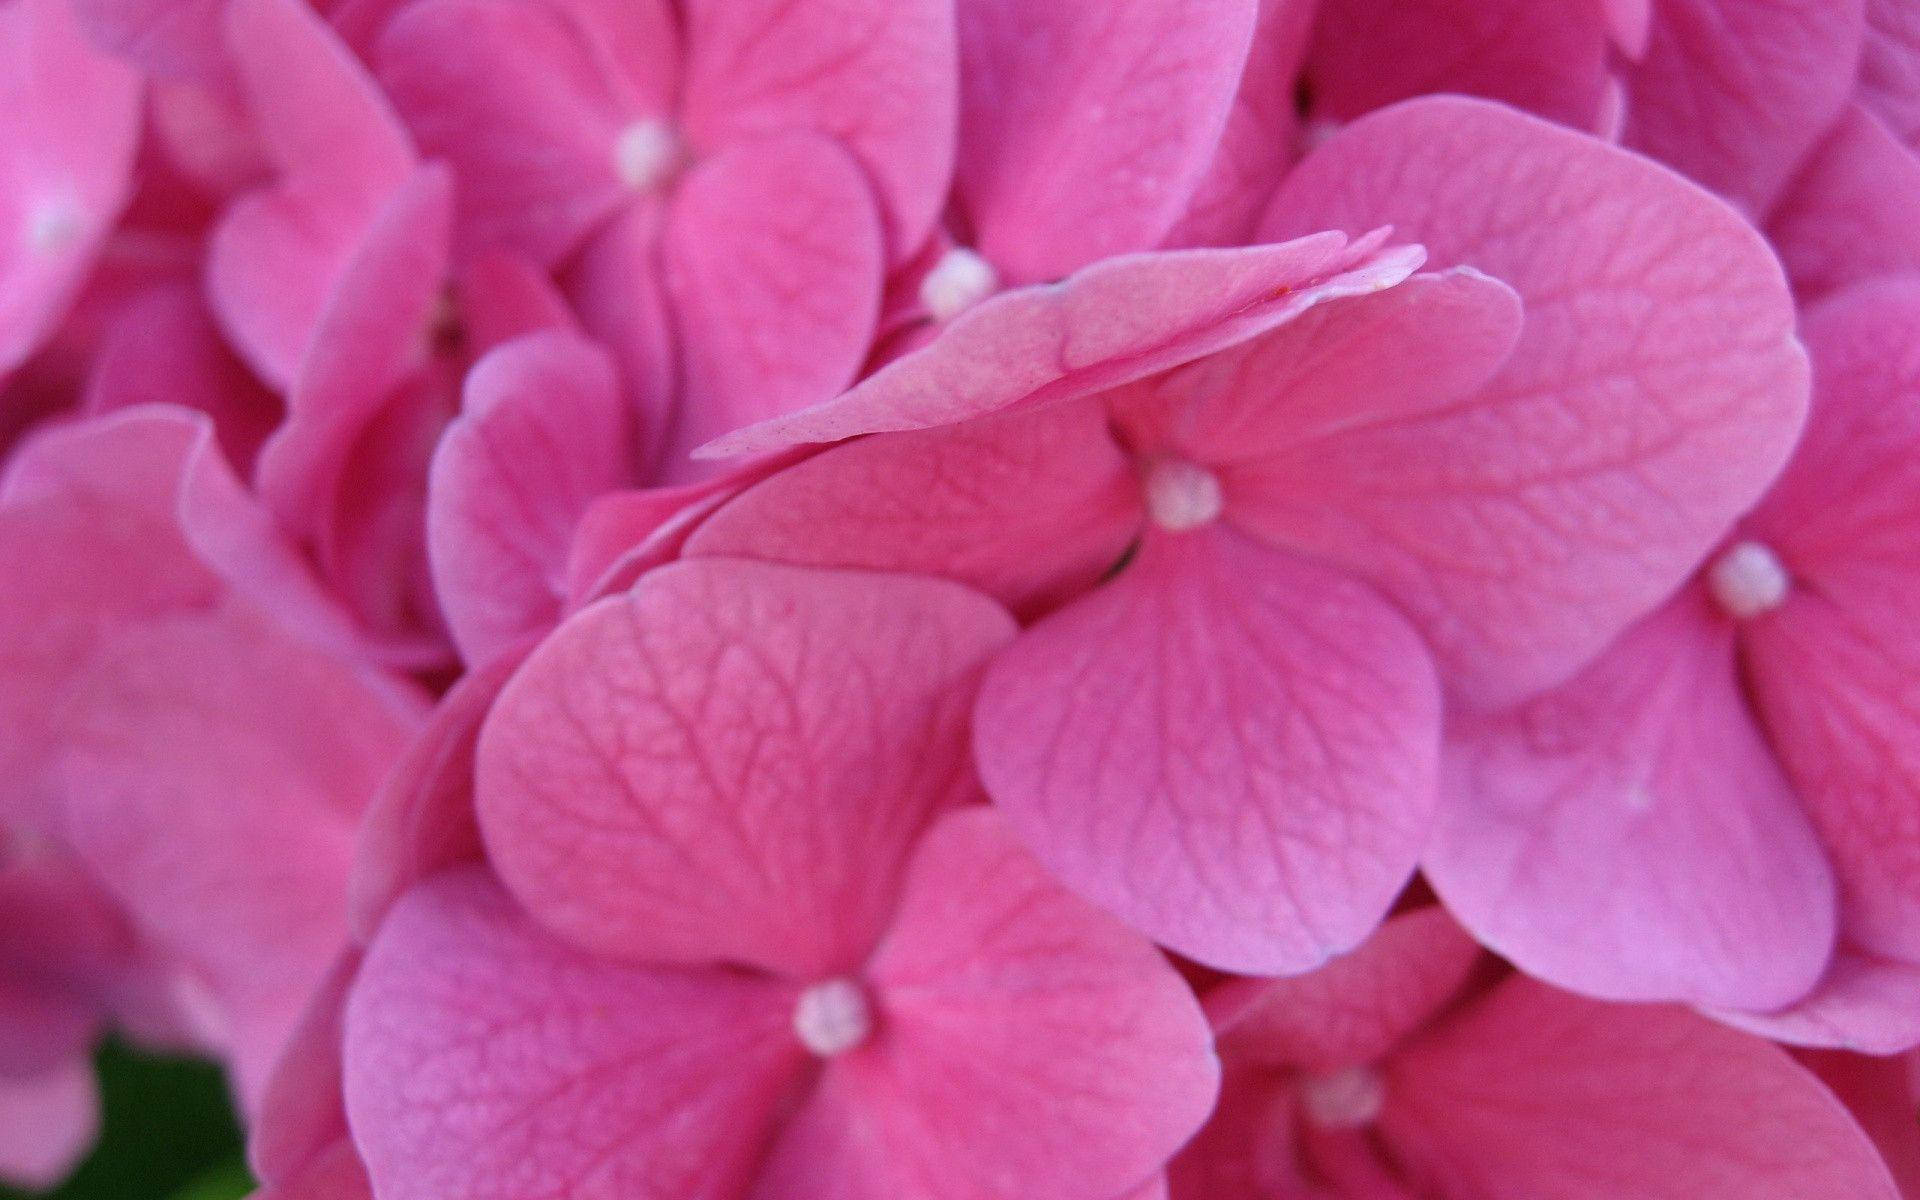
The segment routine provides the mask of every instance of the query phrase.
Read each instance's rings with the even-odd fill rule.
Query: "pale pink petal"
[[[1165,238],[1167,248],[1214,245],[1229,246],[1252,243],[1257,223],[1278,183],[1295,160],[1299,133],[1298,80],[1318,0],[1259,0],[1259,14],[1244,74],[1211,163],[1200,179],[1186,212]]]
[[[1010,407],[1082,396],[1139,379],[1246,340],[1329,299],[1394,285],[1418,268],[1422,257],[1417,246],[1378,250],[1378,237],[1351,243],[1339,234],[1324,234],[1279,245],[1124,256],[1089,267],[1061,284],[1017,289],[983,302],[957,317],[930,346],[896,361],[835,401],[722,438],[701,449],[701,456],[728,456],[807,442],[836,441],[863,433],[906,430],[950,424]]]
[[[269,384],[283,391],[289,386],[337,285],[392,193],[406,182],[415,162],[410,142],[373,81],[321,19],[299,0],[234,0],[225,22],[250,110],[280,181],[233,206],[215,231],[206,271],[214,309],[241,354]]]
[[[1526,307],[1522,339],[1502,371],[1465,405],[1358,440],[1351,452],[1331,445],[1318,462],[1333,520],[1315,550],[1366,576],[1408,612],[1433,645],[1451,691],[1473,705],[1498,706],[1565,679],[1624,628],[1670,594],[1783,465],[1806,406],[1806,359],[1792,333],[1793,310],[1777,264],[1761,238],[1727,206],[1635,155],[1483,101],[1447,96],[1408,102],[1355,122],[1290,174],[1269,215],[1266,235],[1393,222],[1398,234],[1423,240],[1437,265],[1470,264],[1514,287]]]
[[[859,160],[879,194],[890,263],[903,263],[929,234],[945,200],[953,166],[958,90],[953,6],[946,0],[819,0],[801,5],[776,0],[684,0],[681,5],[689,53],[682,117],[695,149],[709,154],[758,135],[807,130],[835,137]]]
[[[545,924],[579,945],[631,961],[755,964],[812,977],[846,969],[864,959],[892,907],[907,851],[931,815],[978,792],[965,767],[967,707],[985,662],[1014,632],[1005,612],[982,596],[946,582],[707,560],[667,566],[644,576],[630,593],[600,602],[573,617],[535,651],[502,693],[480,736],[475,793],[487,849],[502,878]]]
[[[682,183],[669,209],[661,250],[665,283],[680,348],[681,378],[679,406],[666,458],[666,482],[684,482],[687,452],[721,435],[828,400],[856,378],[874,337],[883,273],[881,226],[859,166],[831,141],[802,133],[740,141],[698,166]]]
[[[1625,144],[1665,162],[1756,215],[1765,213],[1801,162],[1843,108],[1851,92],[1864,36],[1863,0],[1659,0],[1644,56],[1625,72],[1630,95],[1626,115]]]
[[[1037,853],[1067,884],[1173,949],[1210,966],[1259,974],[1303,971],[1358,944],[1379,922],[1410,875],[1427,828],[1435,784],[1440,703],[1428,659],[1414,632],[1375,592],[1313,564],[1267,548],[1228,528],[1149,537],[1116,579],[1040,622],[999,658],[987,675],[975,720],[976,757],[986,789]]]
[[[1751,622],[1745,639],[1749,682],[1773,743],[1835,859],[1846,937],[1863,950],[1920,963],[1920,660],[1920,640],[1913,623],[1913,595],[1920,578],[1920,398],[1920,281],[1904,279],[1846,292],[1808,313],[1803,327],[1816,367],[1815,405],[1806,436],[1787,474],[1750,522],[1751,536],[1774,551],[1792,579],[1782,605]]]
[[[1433,906],[1388,919],[1371,937],[1354,950],[1305,975],[1286,979],[1233,978],[1208,992],[1204,1003],[1219,1035],[1222,1053],[1234,1062],[1325,1071],[1378,1061],[1430,1020],[1464,989],[1475,967],[1485,959],[1480,947],[1440,908]]]
[[[78,32],[67,0],[16,0],[0,9],[0,379],[22,364],[53,332],[76,297],[132,191],[131,176],[140,129],[140,82],[124,65],[97,52]]]
[[[1718,1010],[1708,1013],[1717,1019],[1775,1041],[1804,1046],[1840,1047],[1861,1053],[1884,1054],[1906,1051],[1920,1044],[1920,965],[1881,958],[1851,949],[1843,944],[1814,991],[1787,1008],[1765,1013]]]
[[[469,666],[479,666],[557,622],[566,593],[566,563],[574,528],[592,499],[629,481],[633,438],[611,363],[590,343],[575,335],[549,332],[511,341],[479,361],[466,378],[462,413],[445,431],[434,454],[427,511],[427,537],[436,588],[455,642]]]
[[[825,1078],[772,1153],[753,1200],[882,1200],[903,1195],[1018,1196],[1035,1200],[1115,1196],[1138,1185],[1200,1126],[1214,1099],[1219,1074],[1205,1022],[1186,984],[1149,943],[1062,890],[1014,840],[997,814],[978,808],[948,815],[930,831],[914,855],[898,916],[867,972],[880,1023],[873,1042],[827,1065]]]
[[[1609,32],[1599,4],[1588,2],[1538,4],[1530,0],[1322,0],[1305,75],[1315,116],[1344,122],[1387,104],[1430,93],[1463,93],[1499,101],[1583,130],[1594,126],[1609,76]]]
[[[632,1200],[732,1200],[740,1194],[771,1130],[782,1093],[797,1080],[808,1054],[790,1031],[793,988],[745,973],[621,966],[589,958],[548,936],[482,870],[462,869],[420,884],[396,906],[369,952],[346,1013],[345,1084],[349,1120],[377,1194],[384,1200],[522,1200],[529,1195],[626,1197]]]
[[[1700,1004],[1765,1010],[1791,1002],[1813,986],[1833,949],[1836,919],[1833,882],[1823,849],[1744,697],[1735,660],[1733,629],[1691,590],[1620,638],[1595,664],[1565,685],[1507,713],[1464,717],[1450,724],[1445,793],[1422,868],[1449,907],[1479,939],[1532,974],[1586,994],[1625,1000],[1680,1000]]]
[[[1137,474],[1108,431],[1102,405],[1079,402],[973,421],[959,426],[866,438],[836,447],[775,474],[722,507],[687,538],[685,555],[759,558],[805,565],[857,567],[941,575],[980,588],[1020,612],[1034,612],[1078,594],[1113,568],[1144,522]]]
[[[956,200],[976,246],[1009,284],[1049,283],[1099,259],[1156,247],[1188,206],[1219,144],[1247,62],[1259,6],[1255,0],[1227,0],[1198,9],[1177,5],[1117,5],[1098,0],[1035,4],[1020,0],[963,0],[958,7],[963,90]]]
[[[91,1148],[100,1128],[99,1100],[89,1059],[82,1055],[43,1073],[23,1078],[0,1076],[0,1181],[35,1189],[50,1188],[59,1183]]]
[[[1768,230],[1796,286],[1803,296],[1817,296],[1879,276],[1920,272],[1920,231],[1912,219],[1911,198],[1920,192],[1920,159],[1867,110],[1855,105],[1835,123],[1769,218]]]
[[[637,99],[621,93],[611,65],[602,59],[589,35],[554,4],[464,0],[429,0],[406,7],[391,23],[379,42],[380,79],[426,153],[448,160],[460,178],[457,246],[464,254],[483,248],[509,248],[548,266],[558,261],[631,197],[617,170],[616,143],[626,122],[657,114],[636,112]]]
[[[409,886],[447,866],[481,859],[484,853],[473,803],[474,756],[479,730],[500,691],[532,647],[531,643],[499,655],[481,667],[466,672],[445,696],[374,795],[361,822],[347,895],[349,924],[355,939],[370,942],[387,910]]]
[[[1903,0],[1866,0],[1866,32],[1858,90],[1859,100],[1889,126],[1906,145],[1920,153],[1920,12]]]
[[[1758,1195],[1810,1200],[1896,1200],[1898,1194],[1866,1136],[1818,1080],[1777,1048],[1675,1008],[1598,1004],[1516,977],[1391,1061],[1380,1133],[1422,1179],[1428,1194],[1447,1196],[1525,1196],[1532,1200],[1746,1200]]]

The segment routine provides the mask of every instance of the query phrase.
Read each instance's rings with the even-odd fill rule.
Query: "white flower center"
[[[1380,1116],[1385,1100],[1385,1084],[1379,1073],[1368,1066],[1352,1066],[1327,1074],[1304,1077],[1298,1084],[1298,1092],[1306,1119],[1320,1129],[1357,1129],[1371,1124]]]
[[[641,120],[628,125],[617,137],[614,149],[615,169],[621,181],[634,191],[653,191],[667,183],[680,167],[684,151],[681,139],[671,126],[658,120]]]
[[[1224,502],[1223,492],[1217,476],[1205,467],[1185,459],[1166,458],[1153,463],[1145,479],[1146,506],[1150,518],[1164,529],[1175,532],[1190,530],[1207,524],[1220,517]]]
[[[1726,613],[1737,620],[1753,618],[1774,609],[1784,602],[1790,589],[1790,577],[1777,556],[1765,545],[1752,541],[1742,541],[1727,549],[1710,566],[1707,577],[1708,587],[1715,600]]]
[[[793,1028],[800,1041],[813,1053],[823,1058],[836,1056],[863,1044],[872,1033],[872,1014],[865,991],[857,981],[845,978],[837,978],[809,986],[800,994],[794,1011]]]
[[[948,321],[994,294],[999,288],[999,278],[991,263],[975,252],[962,246],[947,251],[922,281],[919,294],[923,306],[937,323]]]

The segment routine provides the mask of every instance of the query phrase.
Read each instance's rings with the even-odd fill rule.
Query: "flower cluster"
[[[94,1136],[87,1048],[104,1031],[226,1062],[266,1200],[1678,1200],[1920,1197],[1920,368],[1920,4],[1879,0],[0,0],[0,1177],[56,1181]]]

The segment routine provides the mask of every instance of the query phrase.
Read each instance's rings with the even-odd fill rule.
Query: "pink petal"
[[[1117,6],[1095,0],[1037,5],[1016,0],[964,0],[958,7],[963,89],[957,200],[979,248],[1008,283],[1025,284],[1058,280],[1104,257],[1156,247],[1186,209],[1219,143],[1241,81],[1259,8],[1255,0],[1227,0],[1196,11],[1176,6]]]
[[[503,692],[481,734],[475,786],[481,825],[492,861],[505,881],[542,922],[577,944],[632,961],[754,964],[813,978],[861,962],[891,910],[907,850],[930,815],[976,792],[964,767],[966,709],[986,659],[1013,636],[1007,615],[982,596],[940,581],[706,561],[666,566],[643,577],[630,594],[600,602],[572,618],[534,652]]]
[[[929,234],[944,203],[953,165],[958,86],[953,10],[943,0],[824,0],[800,5],[775,0],[685,0],[681,6],[690,58],[681,114],[696,150],[712,153],[758,135],[806,130],[835,137],[859,160],[879,194],[890,263],[903,263]]]
[[[1367,228],[1383,220],[1426,243],[1436,263],[1472,265],[1512,285],[1524,301],[1527,324],[1507,366],[1468,403],[1369,440],[1366,453],[1329,470],[1344,488],[1337,510],[1373,533],[1364,543],[1344,535],[1319,548],[1363,573],[1408,612],[1433,645],[1451,689],[1474,706],[1499,706],[1564,679],[1673,590],[1782,466],[1804,412],[1806,369],[1779,269],[1763,242],[1731,209],[1633,154],[1482,101],[1444,96],[1408,102],[1354,123],[1295,169],[1268,214],[1267,237],[1326,227]],[[1397,437],[1407,447],[1386,476],[1372,476],[1382,444]]]
[[[1920,1122],[1915,1121],[1914,1110],[1920,1107],[1920,1087],[1916,1087],[1915,1059],[1912,1055],[1896,1058],[1873,1057],[1843,1052],[1801,1052],[1796,1056],[1834,1090],[1873,1139],[1900,1185],[1903,1197],[1920,1196]]]
[[[270,385],[286,390],[337,285],[393,191],[407,181],[415,161],[409,140],[371,79],[321,19],[299,0],[236,0],[228,10],[227,29],[251,112],[281,181],[232,207],[214,234],[207,271],[214,308],[241,354]]]
[[[470,666],[479,666],[556,623],[566,591],[565,566],[574,528],[592,499],[625,483],[630,473],[632,436],[611,363],[590,343],[572,334],[549,332],[514,340],[481,359],[466,378],[462,415],[449,425],[434,455],[427,513],[427,531],[435,585],[456,644]]]
[[[271,1183],[254,1193],[250,1200],[374,1200],[366,1171],[352,1142],[343,1138],[334,1143],[305,1169],[287,1180]]]
[[[1200,179],[1187,210],[1167,236],[1166,247],[1245,245],[1254,240],[1254,231],[1272,193],[1295,159],[1300,123],[1297,88],[1316,6],[1302,0],[1260,0],[1258,20],[1239,89],[1209,166]]]
[[[247,475],[259,448],[281,417],[280,401],[261,386],[227,347],[196,288],[184,282],[156,287],[129,303],[100,347],[89,382],[85,409],[94,415],[147,404],[181,404],[209,414],[226,457]]]
[[[667,452],[668,482],[677,482],[688,452],[720,435],[831,399],[857,376],[874,337],[884,268],[880,224],[859,166],[832,142],[808,134],[788,134],[740,143],[699,165],[680,186],[668,214],[662,249],[666,287],[681,351],[682,383],[674,435]]]
[[[1870,1055],[1902,1052],[1920,1044],[1920,965],[1885,959],[1859,952],[1843,944],[1815,989],[1789,1007],[1767,1013],[1720,1010],[1709,1014],[1726,1023],[1790,1045],[1839,1047]]]
[[[1813,1076],[1776,1048],[1674,1008],[1601,1005],[1516,977],[1392,1061],[1381,1133],[1423,1179],[1429,1194],[1452,1196],[1522,1195],[1540,1200],[1742,1200],[1761,1195],[1827,1200],[1895,1200],[1897,1193],[1867,1139],[1836,1100]]]
[[[1462,992],[1476,966],[1486,960],[1479,946],[1437,905],[1390,918],[1361,946],[1308,974],[1288,979],[1233,979],[1207,993],[1206,1007],[1220,1035],[1222,1053],[1235,1062],[1323,1071],[1379,1061]]]
[[[627,401],[637,407],[643,444],[638,464],[640,480],[658,484],[669,448],[667,440],[680,390],[679,351],[660,261],[659,244],[666,215],[664,205],[656,202],[632,205],[585,246],[562,281],[583,328],[615,359]]]
[[[626,122],[659,112],[625,89],[591,37],[556,4],[494,2],[490,0],[428,0],[403,9],[379,40],[380,78],[426,153],[448,160],[459,176],[458,244],[463,254],[487,247],[512,249],[550,267],[632,197],[617,175],[615,144]]]
[[[1852,89],[1864,34],[1863,0],[1660,0],[1644,57],[1626,72],[1630,92],[1625,143],[1671,165],[1754,214],[1764,214],[1802,160],[1842,110]]]
[[[345,1086],[349,1119],[374,1187],[381,1200],[520,1200],[530,1194],[631,1197],[635,1200],[729,1200],[739,1194],[772,1127],[775,1107],[802,1069],[807,1053],[790,1031],[792,988],[744,972],[673,970],[617,965],[587,957],[544,934],[481,869],[451,871],[418,886],[395,907],[372,946],[350,999],[346,1025]]]
[[[339,663],[279,637],[240,611],[211,618],[184,615],[124,631],[97,657],[89,687],[73,697],[74,715],[55,771],[69,814],[69,835],[94,870],[146,932],[203,971],[233,1030],[232,1053],[243,1105],[257,1103],[265,1073],[344,939],[344,897],[354,820],[404,743],[409,725]]]
[[[1866,0],[1866,34],[1857,93],[1861,102],[1892,129],[1909,147],[1920,153],[1920,13],[1902,0]]]
[[[988,418],[949,428],[892,434],[843,444],[776,474],[722,507],[688,537],[684,552],[688,557],[737,556],[807,565],[857,567],[941,575],[983,590],[1022,613],[1049,607],[1088,588],[1117,563],[1143,523],[1138,477],[1110,435],[1103,406],[1082,402]]]
[[[1654,0],[1598,0],[1616,47],[1629,58],[1637,60],[1645,54],[1653,19]]]
[[[349,1137],[342,1095],[342,1050],[344,1005],[362,959],[358,949],[342,952],[314,990],[265,1081],[248,1136],[248,1160],[255,1175],[270,1183],[298,1179],[316,1166],[329,1171],[325,1164],[336,1155],[336,1144]]]
[[[1058,285],[1018,289],[987,300],[957,317],[932,344],[889,365],[837,400],[720,439],[700,450],[701,457],[735,456],[805,442],[836,441],[859,434],[947,425],[1021,404],[1035,404],[1091,394],[1213,353],[1280,324],[1324,300],[1395,284],[1419,267],[1421,256],[1417,246],[1379,251],[1377,237],[1353,243],[1329,233],[1280,245],[1128,256],[1096,264]]]
[[[63,1180],[87,1153],[100,1130],[99,1101],[89,1060],[83,1055],[43,1073],[24,1078],[0,1077],[0,1180],[31,1189],[51,1188]]]
[[[549,331],[576,332],[579,326],[571,309],[551,277],[524,258],[503,252],[478,255],[461,266],[454,281],[457,323],[463,340],[461,350],[476,357],[520,336]]]
[[[1318,306],[1263,336],[1116,392],[1107,400],[1136,453],[1168,447],[1219,472],[1234,520],[1282,542],[1296,537],[1319,552],[1334,537],[1310,527],[1339,519],[1337,498],[1350,483],[1324,477],[1327,461],[1342,462],[1341,443],[1367,442],[1423,415],[1461,405],[1502,366],[1522,331],[1521,302],[1509,287],[1468,267],[1415,276],[1391,288]]]
[[[1497,100],[1578,129],[1594,127],[1609,76],[1609,35],[1601,3],[1538,4],[1525,0],[1325,0],[1319,7],[1306,80],[1317,116],[1345,122],[1382,106],[1429,93],[1461,93]]]
[[[1180,953],[1220,969],[1265,973],[1302,971],[1356,945],[1376,926],[1411,873],[1433,801],[1440,706],[1427,657],[1412,629],[1368,588],[1225,529],[1149,537],[1119,577],[1031,628],[989,671],[976,713],[976,758],[988,791],[1041,859],[1070,886]]]
[[[1576,679],[1510,713],[1464,717],[1451,725],[1445,798],[1422,866],[1446,904],[1477,937],[1530,973],[1589,995],[1630,1000],[1665,999],[1762,1011],[1792,1002],[1815,984],[1832,950],[1836,920],[1831,873],[1823,850],[1744,697],[1734,657],[1732,629],[1691,590],[1628,633]]]
[[[1920,523],[1920,349],[1912,334],[1920,315],[1920,282],[1908,279],[1850,291],[1809,312],[1803,329],[1816,364],[1816,401],[1806,436],[1787,474],[1752,520],[1752,535],[1775,550],[1793,578],[1783,606],[1749,623],[1747,635],[1749,683],[1775,746],[1835,859],[1847,937],[1864,950],[1920,963],[1920,698],[1913,685],[1920,654],[1911,614]]]
[[[754,1200],[947,1194],[1059,1200],[1118,1195],[1141,1184],[1200,1126],[1213,1102],[1219,1076],[1206,1024],[1184,982],[1147,942],[1063,891],[1013,839],[998,814],[978,808],[947,815],[929,832],[914,855],[895,922],[867,973],[883,1020],[875,1043],[831,1063],[819,1087],[773,1152]]]
[[[411,885],[443,868],[484,857],[473,801],[475,747],[481,726],[499,694],[532,647],[529,642],[461,675],[375,793],[361,822],[348,894],[349,923],[357,941],[370,942],[387,911]]]
[[[1774,211],[1767,227],[1795,284],[1803,295],[1820,295],[1876,276],[1920,272],[1920,235],[1911,219],[1910,200],[1920,189],[1920,160],[1868,111],[1855,104],[1836,122]]]
[[[131,61],[144,72],[163,78],[219,87],[230,85],[233,70],[222,36],[222,17],[227,6],[222,0],[71,0],[76,18],[86,35],[104,50]]]
[[[0,379],[25,362],[52,333],[72,304],[131,193],[131,174],[140,128],[140,82],[125,66],[98,53],[82,38],[66,0],[18,0],[0,9],[0,230],[6,231],[0,242]]]

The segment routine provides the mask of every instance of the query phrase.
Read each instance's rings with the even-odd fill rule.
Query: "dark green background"
[[[252,1191],[224,1082],[217,1068],[195,1060],[148,1056],[109,1042],[95,1058],[104,1093],[104,1130],[100,1143],[67,1184],[51,1192],[36,1194],[44,1200],[236,1200]],[[0,1187],[0,1200],[24,1200],[35,1195]]]

